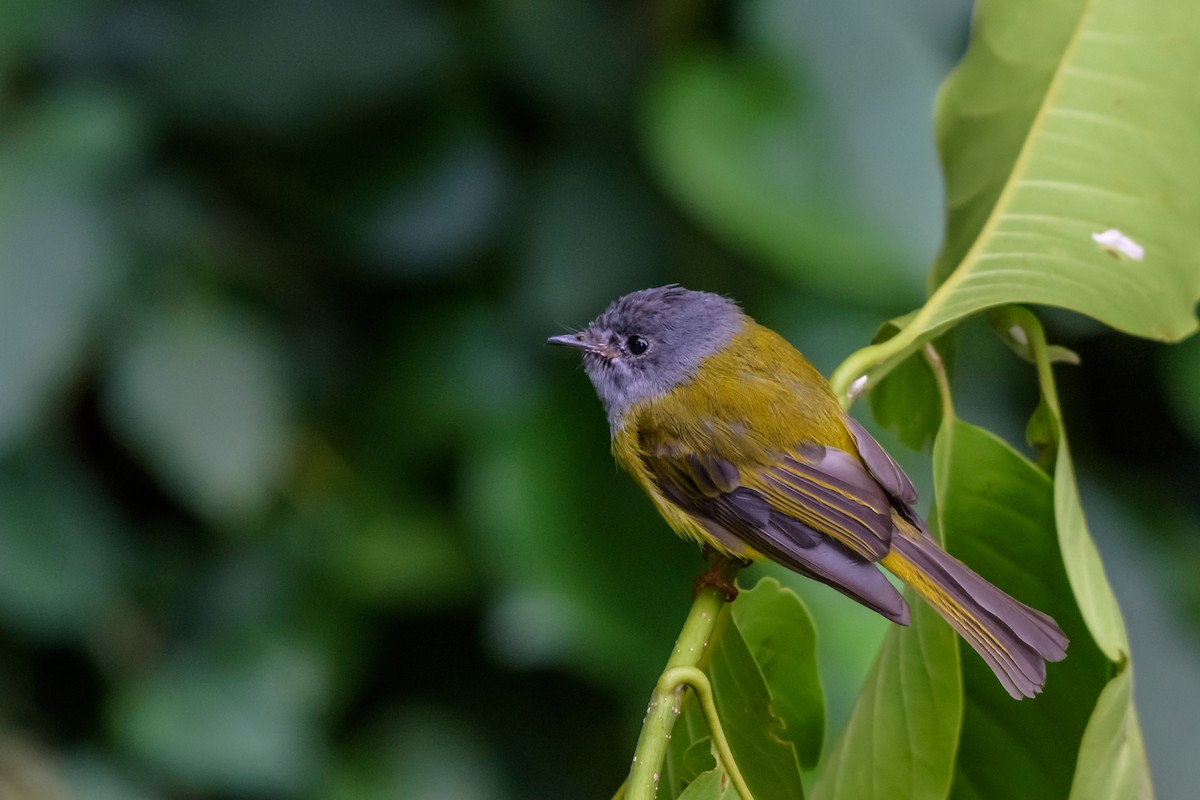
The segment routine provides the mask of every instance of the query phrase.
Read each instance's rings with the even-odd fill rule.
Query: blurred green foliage
[[[961,2],[813,4],[755,0],[721,3],[480,2],[23,0],[0,6],[0,797],[11,798],[401,798],[455,800],[608,796],[624,774],[646,698],[686,609],[699,558],[669,532],[608,457],[603,416],[576,365],[542,349],[543,336],[586,321],[620,292],[670,281],[731,294],[828,370],[871,337],[879,322],[916,306],[942,223],[930,111],[934,88],[963,48],[969,9]],[[1052,315],[1053,338],[1080,351],[1084,366],[1060,377],[1087,502],[1106,504],[1091,518],[1128,615],[1150,763],[1163,796],[1187,792],[1197,778],[1188,742],[1197,709],[1200,523],[1194,488],[1200,469],[1200,357],[1193,341],[1171,352]],[[880,620],[829,591],[777,572],[814,612],[830,730],[843,725],[885,629]],[[1017,440],[1038,394],[1020,365],[964,333],[954,365],[963,415]],[[880,434],[924,487],[929,461]]]

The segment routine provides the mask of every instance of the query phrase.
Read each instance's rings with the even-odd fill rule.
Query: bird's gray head
[[[548,338],[547,343],[574,347],[582,351],[585,369],[605,408],[612,431],[617,431],[626,412],[637,402],[659,396],[693,377],[701,361],[724,347],[743,326],[745,317],[732,301],[715,294],[693,291],[676,286],[666,286],[638,291],[621,297],[581,332]]]

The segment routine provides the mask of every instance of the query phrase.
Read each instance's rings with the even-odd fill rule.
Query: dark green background
[[[939,240],[941,205],[931,122],[932,94],[965,45],[969,11],[961,2],[815,4],[760,0],[710,4],[524,0],[506,2],[17,0],[0,9],[0,798],[269,798],[475,800],[609,796],[623,776],[650,689],[686,610],[699,555],[672,535],[609,458],[604,417],[572,355],[542,347],[543,337],[589,320],[619,293],[667,281],[730,294],[829,371],[888,318],[917,306]],[[1083,365],[1058,371],[1087,510],[1130,626],[1142,723],[1160,798],[1187,797],[1200,777],[1193,753],[1200,708],[1200,504],[1200,346],[1135,342],[1065,314],[1047,314],[1052,338],[1081,352]],[[957,342],[954,385],[961,414],[1019,443],[1037,395],[1031,371],[977,325]],[[786,577],[814,609],[833,726],[843,721],[885,624],[837,595]],[[886,440],[929,494],[927,457]]]

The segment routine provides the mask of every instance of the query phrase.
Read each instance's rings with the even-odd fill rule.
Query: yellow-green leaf
[[[896,337],[858,352],[834,377],[834,388],[843,394],[853,380],[870,372],[872,383],[924,340],[970,314],[1007,303],[1050,304],[1084,313],[1122,331],[1149,338],[1178,341],[1196,330],[1195,304],[1200,297],[1200,240],[1195,223],[1200,213],[1200,95],[1193,86],[1200,69],[1200,6],[1190,0],[1049,0],[1035,5],[1007,0],[983,0],[978,4],[968,53],[939,93],[937,120],[949,211],[946,240],[934,271],[930,298]]]

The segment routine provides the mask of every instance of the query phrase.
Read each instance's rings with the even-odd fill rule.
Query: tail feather
[[[894,532],[891,552],[882,560],[882,564],[929,602],[950,625],[983,657],[1005,688],[1014,698],[1033,697],[1042,690],[1046,675],[1045,661],[1060,661],[1066,656],[1067,639],[1053,619],[1043,613],[1021,603],[995,587],[938,547],[933,539],[899,521]]]

